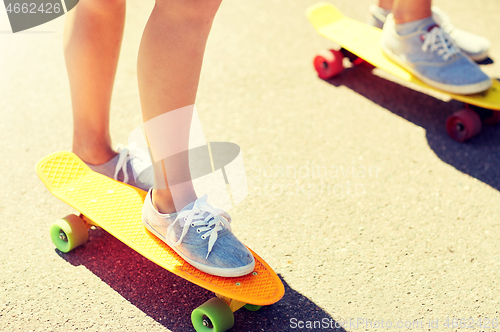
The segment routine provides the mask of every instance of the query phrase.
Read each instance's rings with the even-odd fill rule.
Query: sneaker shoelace
[[[117,151],[119,155],[118,161],[115,168],[114,179],[118,181],[118,175],[120,171],[123,171],[124,177],[123,182],[128,183],[129,178],[127,168],[129,159],[133,169],[134,173],[136,173],[135,176],[137,176],[146,168],[151,165],[150,158],[148,154],[137,146],[137,145],[134,141],[126,147],[120,143],[117,147]]]
[[[431,52],[436,52],[440,56],[442,56],[443,60],[446,61],[454,55],[460,52],[453,39],[447,34],[443,30],[443,29],[436,25],[436,26],[429,31],[429,32],[422,36],[424,42],[421,49],[425,52],[430,48]]]
[[[205,259],[207,259],[214,245],[218,238],[218,232],[226,228],[230,229],[230,216],[223,210],[212,207],[207,201],[207,194],[196,200],[192,208],[190,209],[179,212],[174,222],[168,227],[167,236],[173,231],[175,224],[180,223],[178,224],[184,223],[182,233],[178,241],[173,245],[176,246],[182,242],[190,227],[202,226],[195,230],[200,233],[203,240],[209,237],[208,246],[208,251]]]

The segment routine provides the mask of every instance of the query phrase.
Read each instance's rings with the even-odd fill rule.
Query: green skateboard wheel
[[[247,304],[243,307],[246,309],[253,312],[257,311],[263,306],[257,305]]]
[[[234,316],[232,311],[225,301],[219,298],[212,298],[197,308],[192,311],[191,318],[193,326],[197,332],[222,332],[226,331],[232,327],[234,323]]]
[[[62,252],[66,253],[83,244],[88,240],[88,231],[84,221],[79,217],[73,214],[71,214],[52,223],[49,229],[51,238],[55,246]]]

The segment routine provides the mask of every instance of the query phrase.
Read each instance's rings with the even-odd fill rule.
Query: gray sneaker
[[[143,223],[146,228],[168,245],[186,261],[198,269],[209,274],[225,277],[236,277],[245,275],[254,271],[255,263],[252,253],[232,234],[229,223],[230,219],[229,215],[222,210],[213,208],[207,201],[206,195],[189,204],[179,212],[171,214],[161,214],[153,207],[150,189],[146,197],[143,208]]]
[[[443,11],[437,7],[433,6],[432,9],[432,17],[441,28],[455,41],[459,48],[473,60],[479,62],[485,60],[488,56],[489,51],[491,44],[489,40],[481,36],[457,28],[452,24],[449,16]],[[369,7],[370,14],[368,23],[371,25],[382,29],[387,18],[387,17],[392,11],[383,9],[374,4]]]
[[[424,82],[436,88],[450,93],[461,94],[472,94],[484,91],[491,87],[492,81],[475,63],[459,50],[453,39],[438,26],[432,17],[410,23],[418,26],[402,35],[397,32],[392,13],[389,14],[384,25],[381,42],[381,46],[386,56],[410,72]]]

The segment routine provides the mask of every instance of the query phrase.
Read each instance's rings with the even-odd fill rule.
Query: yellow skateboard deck
[[[496,80],[492,80],[493,84],[491,88],[483,93],[470,95],[461,95],[453,94],[441,91],[426,84],[404,69],[387,58],[383,53],[380,44],[382,30],[364,23],[355,20],[345,16],[334,5],[327,3],[319,3],[308,8],[306,15],[319,34],[337,44],[360,58],[377,67],[403,80],[417,85],[423,88],[438,91],[447,95],[453,99],[472,105],[491,110],[500,110],[500,83]]]
[[[257,306],[274,304],[284,296],[284,286],[280,279],[264,260],[252,251],[256,264],[253,273],[240,277],[233,278],[213,276],[200,271],[186,262],[166,244],[144,228],[142,224],[142,208],[146,192],[136,188],[94,172],[74,154],[70,152],[56,152],[44,158],[37,163],[36,168],[37,174],[52,194],[73,207],[79,211],[86,227],[83,242],[86,240],[87,227],[96,226],[102,228],[140,254],[169,271],[197,285],[215,293],[226,302],[230,309],[234,311],[247,304]]]

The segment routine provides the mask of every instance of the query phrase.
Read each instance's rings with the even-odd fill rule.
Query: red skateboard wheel
[[[464,142],[474,136],[478,134],[481,130],[481,120],[477,113],[470,109],[463,109],[459,111],[454,113],[447,118],[446,124],[446,128],[448,133],[450,137],[459,142]]]
[[[343,64],[343,55],[340,51],[332,50],[327,50],[317,55],[314,59],[314,66],[317,72],[319,77],[326,80],[331,78],[341,73],[344,69]]]
[[[499,123],[500,121],[500,111],[493,111],[493,115],[483,120],[483,123],[486,125],[495,125]]]

